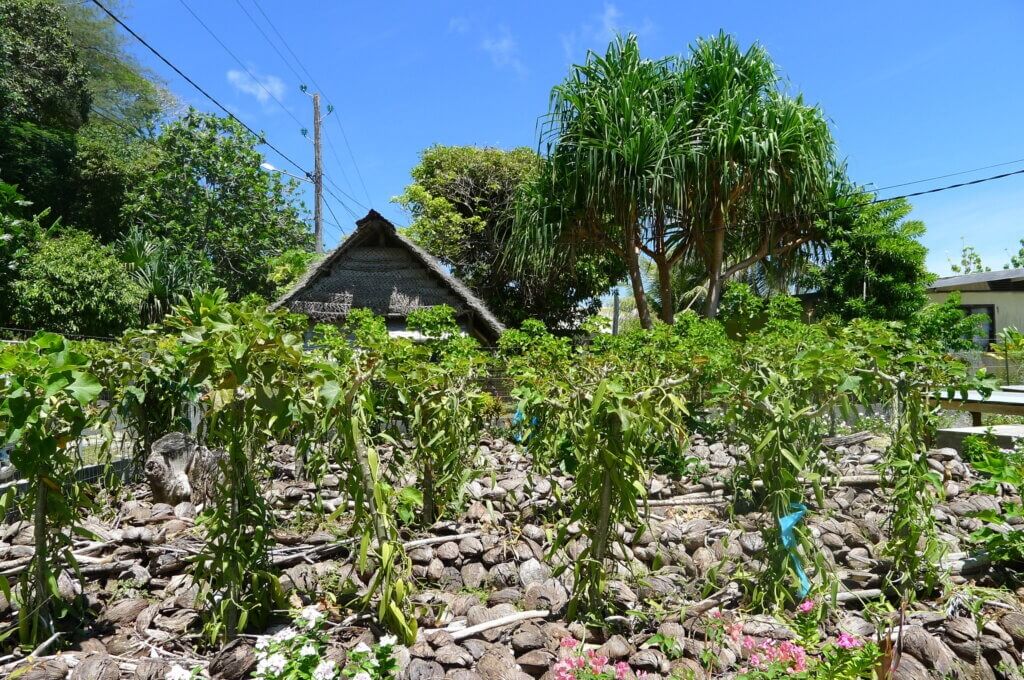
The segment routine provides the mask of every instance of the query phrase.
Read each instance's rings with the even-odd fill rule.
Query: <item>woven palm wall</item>
[[[353,308],[368,308],[377,314],[389,317],[403,317],[416,308],[446,304],[454,308],[459,315],[464,311],[462,301],[404,248],[400,247],[367,245],[352,248],[336,261],[328,272],[321,274],[289,305],[292,311],[304,313],[320,321],[334,321],[342,319]]]

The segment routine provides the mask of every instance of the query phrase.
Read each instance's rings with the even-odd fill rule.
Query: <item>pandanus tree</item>
[[[716,316],[724,282],[767,260],[777,266],[819,238],[819,226],[842,172],[835,160],[835,145],[822,110],[784,92],[776,66],[761,45],[742,51],[731,36],[723,34],[697,41],[687,58],[642,59],[635,36],[617,38],[603,57],[592,52],[554,91],[541,138],[548,148],[548,167],[525,202],[518,221],[519,260],[555,257],[582,243],[596,244],[624,259],[642,326],[651,327],[652,320],[643,285],[641,254],[655,265],[660,318],[670,323],[675,313],[673,270],[683,264],[698,268],[705,283],[705,315]]]
[[[721,33],[713,38],[698,40],[681,69],[688,112],[696,132],[685,176],[684,202],[678,213],[685,226],[674,234],[682,247],[704,264],[707,283],[704,311],[708,317],[716,317],[724,282],[768,259],[783,260],[820,238],[819,228],[842,172],[835,159],[835,144],[822,110],[782,91],[778,69],[764,48],[756,44],[743,52],[732,37]]]
[[[524,262],[534,259],[553,259],[584,243],[615,253],[625,264],[641,323],[647,329],[652,324],[649,306],[645,298],[640,256],[642,252],[659,263],[659,271],[668,272],[684,251],[669,252],[669,232],[691,143],[691,131],[685,108],[686,101],[678,95],[678,63],[673,57],[655,61],[642,58],[635,36],[615,39],[603,56],[590,52],[584,64],[575,66],[568,79],[552,90],[550,111],[543,124],[542,142],[547,144],[548,165],[525,200],[517,221],[518,246],[514,257]]]

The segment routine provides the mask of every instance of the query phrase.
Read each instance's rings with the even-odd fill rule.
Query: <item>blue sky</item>
[[[323,128],[331,144],[324,155],[326,174],[361,205],[335,191],[360,216],[369,204],[401,225],[409,220],[389,199],[403,190],[420,150],[434,143],[535,147],[537,118],[546,111],[550,90],[589,49],[603,50],[614,32],[636,32],[643,51],[651,57],[683,53],[694,38],[726,29],[746,45],[757,40],[766,46],[794,89],[825,109],[854,181],[880,187],[1024,158],[1024,3],[1009,0],[980,2],[634,2],[351,2],[256,0],[336,109]],[[314,85],[293,62],[301,81],[246,17],[243,6],[275,41],[277,37],[251,0],[184,0],[260,81],[259,85],[205,31],[178,0],[144,0],[121,10],[126,22],[246,122],[303,165],[312,167],[312,149],[292,115],[311,129],[311,104],[298,85]],[[914,200],[914,217],[926,222],[930,267],[939,274],[948,272],[947,257],[958,257],[962,238],[979,250],[988,266],[1001,268],[1024,234],[1024,179],[1024,175]],[[129,43],[143,62],[164,78],[185,106],[213,107],[141,47]],[[1022,168],[1021,163],[901,189],[907,192]],[[349,229],[353,220],[338,201],[328,198],[340,223]],[[327,246],[336,244],[338,231],[328,227]],[[268,152],[268,161],[287,170],[287,163]],[[349,156],[342,127],[356,163]]]

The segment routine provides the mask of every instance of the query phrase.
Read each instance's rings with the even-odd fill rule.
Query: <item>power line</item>
[[[857,192],[858,194],[876,193],[890,189],[924,183],[972,173],[994,168],[1017,164],[1024,162],[1024,158],[988,165],[966,170],[959,171],[933,177],[905,182],[871,189],[867,189]]]
[[[265,93],[301,127],[302,123],[280,100],[273,92],[264,85],[259,79],[242,61],[218,36],[199,16],[184,0],[179,0],[179,2],[192,16],[210,35],[234,60]]]
[[[351,202],[365,210],[369,210],[370,209],[348,193],[343,190],[340,186],[329,177],[325,176],[325,177],[330,185],[331,185]],[[337,200],[341,201],[341,199],[335,196]]]
[[[939,193],[951,190],[985,183],[1018,175],[1024,175],[1024,169],[1017,170],[981,178],[920,191],[882,198],[876,198],[867,202],[866,205],[877,205],[927,195]],[[732,229],[747,226],[762,226],[782,221],[826,216],[841,212],[860,209],[864,204],[852,204],[844,207],[835,207],[816,211],[780,216],[766,220],[759,220],[740,222],[706,230],[713,231]],[[917,181],[904,183],[904,186],[928,180],[921,180]],[[857,195],[864,192],[856,192],[848,196]]]
[[[122,130],[132,136],[141,139],[145,139],[140,130],[132,127],[122,120],[117,118],[114,115],[94,105],[91,108],[91,112],[112,125]]]
[[[871,203],[881,203],[941,192],[953,189],[980,184],[1012,176],[1024,174],[1024,169],[1008,172],[986,177],[931,189],[897,196],[880,199],[875,199]],[[956,174],[964,174],[971,171],[965,171],[962,173],[955,173],[946,176],[952,176]]]
[[[328,195],[338,202],[353,219],[354,220],[358,220],[358,215],[349,207],[347,203],[335,194],[329,187],[325,185],[324,188]]]
[[[149,43],[114,14],[98,0],[90,0],[115,22],[194,88],[226,114],[230,118],[242,126],[262,144],[268,147],[304,174],[308,174],[304,168],[267,140],[265,136],[257,133],[250,127],[236,116],[219,101],[211,95]]]
[[[336,149],[330,136],[325,135],[328,145],[336,161],[348,188],[352,191],[352,186],[347,174],[344,169],[344,165]]]
[[[348,204],[340,197],[331,190],[331,187],[325,184],[324,187],[325,192],[341,205],[352,217],[352,219],[358,219],[358,215],[355,214],[355,211],[348,207]]]
[[[259,32],[300,83],[305,79],[298,73],[287,58],[283,54],[277,46],[269,37],[263,29],[245,7],[240,0],[235,0],[236,3],[249,20]]]
[[[337,110],[330,98],[309,71],[270,18],[263,9],[258,0],[252,0],[253,4],[295,61],[314,87],[324,95],[332,110]],[[356,160],[343,125],[339,117],[335,116],[347,150],[359,180],[361,184],[368,203],[372,206],[372,201],[367,190],[359,165]]]

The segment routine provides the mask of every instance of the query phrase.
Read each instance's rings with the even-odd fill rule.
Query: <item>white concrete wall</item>
[[[960,291],[962,305],[995,305],[995,325],[997,333],[1006,327],[1016,327],[1019,331],[1024,331],[1024,291]],[[946,292],[929,292],[928,296],[931,301],[939,303],[944,302],[950,294]]]

